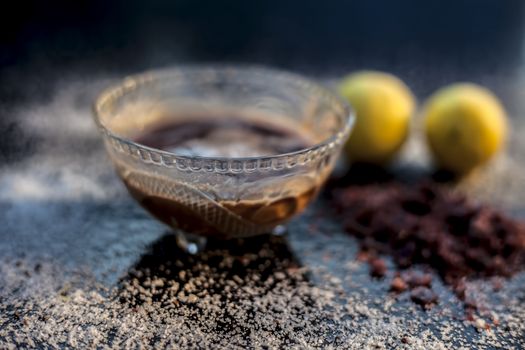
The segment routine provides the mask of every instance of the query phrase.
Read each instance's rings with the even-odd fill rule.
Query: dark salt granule
[[[430,274],[417,271],[406,271],[401,274],[402,281],[403,280],[410,288],[421,287],[419,286],[427,287],[431,287],[432,281],[432,277]]]
[[[371,276],[380,278],[385,276],[387,269],[387,268],[386,264],[384,260],[379,258],[374,258],[369,261],[370,267],[370,272]]]
[[[396,276],[397,277],[394,277],[391,283],[390,288],[391,291],[399,293],[403,292],[408,289],[408,286],[404,280],[400,277]]]
[[[427,307],[437,302],[438,298],[436,294],[429,288],[425,287],[416,287],[411,291],[410,296],[411,300],[415,302],[417,304],[422,306],[423,307]]]
[[[495,209],[485,205],[474,204],[461,194],[453,193],[431,182],[427,182],[412,186],[395,182],[386,182],[381,184],[340,187],[333,190],[333,199],[344,216],[344,224],[347,231],[361,240],[361,256],[368,256],[372,275],[384,275],[386,271],[379,271],[374,257],[380,254],[390,254],[399,268],[407,268],[415,264],[425,264],[435,269],[445,282],[451,285],[460,299],[465,298],[462,282],[464,278],[498,276],[508,277],[520,270],[525,262],[525,224],[512,219]],[[410,271],[404,273],[392,283],[391,288],[395,291],[403,290],[402,282],[415,291],[416,297],[411,299],[417,302],[422,303],[418,295],[432,286],[432,275]]]

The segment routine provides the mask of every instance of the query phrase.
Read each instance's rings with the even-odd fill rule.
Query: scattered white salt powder
[[[389,299],[373,301],[357,293],[349,295],[332,283],[334,276],[326,275],[321,286],[312,284],[305,276],[304,269],[287,269],[284,263],[278,262],[269,275],[266,266],[250,269],[245,276],[229,275],[226,270],[197,262],[192,266],[185,265],[183,270],[166,274],[165,270],[176,269],[177,259],[154,273],[147,268],[132,272],[116,287],[108,288],[94,280],[89,274],[71,271],[65,274],[63,269],[48,263],[40,263],[36,267],[28,260],[1,260],[0,265],[0,348],[34,347],[125,348],[150,347],[169,348],[316,348],[381,349],[403,348],[418,349],[488,349],[496,347],[518,348],[524,344],[516,332],[522,332],[525,313],[520,303],[509,304],[507,311],[499,315],[502,323],[488,334],[484,331],[468,335],[457,329],[457,321],[440,319],[441,315],[431,312],[423,312],[409,303],[392,303]],[[473,328],[484,329],[487,323],[479,317],[473,324]],[[249,262],[259,261],[267,252],[262,252]],[[504,340],[501,336],[515,335],[514,340]],[[319,272],[314,269],[307,272],[315,275]],[[408,312],[409,316],[400,316],[400,312]],[[251,278],[255,273],[263,279]],[[385,312],[385,303],[390,304]]]

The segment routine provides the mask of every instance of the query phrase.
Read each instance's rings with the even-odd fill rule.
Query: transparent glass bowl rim
[[[241,162],[256,161],[262,159],[295,157],[325,148],[331,148],[345,142],[351,131],[355,121],[355,113],[351,106],[342,98],[335,93],[313,81],[296,74],[277,69],[254,65],[226,65],[194,64],[151,70],[146,72],[128,76],[121,83],[107,88],[100,93],[93,104],[94,119],[98,127],[104,134],[122,144],[164,156],[185,160],[220,161],[237,161]],[[269,76],[277,82],[284,81],[305,87],[313,93],[322,95],[340,106],[344,114],[341,118],[346,118],[340,130],[326,139],[309,147],[292,152],[261,156],[243,157],[217,157],[180,155],[175,153],[147,146],[133,141],[112,132],[101,120],[105,113],[103,109],[107,103],[111,103],[138,88],[157,81],[176,79],[192,72],[206,72],[241,72],[256,75]]]

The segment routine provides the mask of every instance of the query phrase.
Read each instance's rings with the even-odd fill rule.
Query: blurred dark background
[[[36,67],[80,67],[110,70],[132,70],[181,61],[248,61],[322,73],[363,67],[412,71],[435,66],[470,74],[482,69],[509,71],[521,63],[524,28],[524,2],[520,0],[409,0],[313,1],[271,0],[267,1],[161,0],[142,1],[132,0],[49,0],[22,1],[5,3],[0,15],[0,66],[2,70],[30,63]]]
[[[14,106],[47,98],[53,91],[54,84],[68,78],[94,79],[101,76],[115,77],[151,68],[179,63],[204,62],[248,62],[275,66],[319,77],[337,77],[356,69],[380,69],[396,74],[408,83],[419,97],[424,97],[439,87],[452,82],[466,80],[480,83],[493,89],[507,102],[516,100],[508,83],[517,79],[522,68],[524,36],[524,0],[364,0],[303,1],[281,0],[254,1],[238,0],[223,1],[211,0],[113,0],[20,0],[3,3],[0,15],[0,159],[13,159],[16,146],[12,140],[24,140],[9,109]]]

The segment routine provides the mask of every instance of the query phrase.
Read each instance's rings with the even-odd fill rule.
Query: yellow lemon
[[[390,74],[371,71],[364,71],[350,75],[343,80],[339,87],[339,93],[349,101],[356,113],[356,121],[354,129],[345,147],[346,153],[350,160],[379,164],[383,164],[391,160],[404,142],[408,133],[410,120],[415,108],[415,99],[409,88],[398,78]]]
[[[479,165],[490,159],[503,145],[507,130],[507,124],[505,111],[497,97],[488,90],[475,84],[461,83],[442,88],[429,98],[424,109],[424,126],[428,144],[436,162],[441,167],[459,174],[467,173]]]

